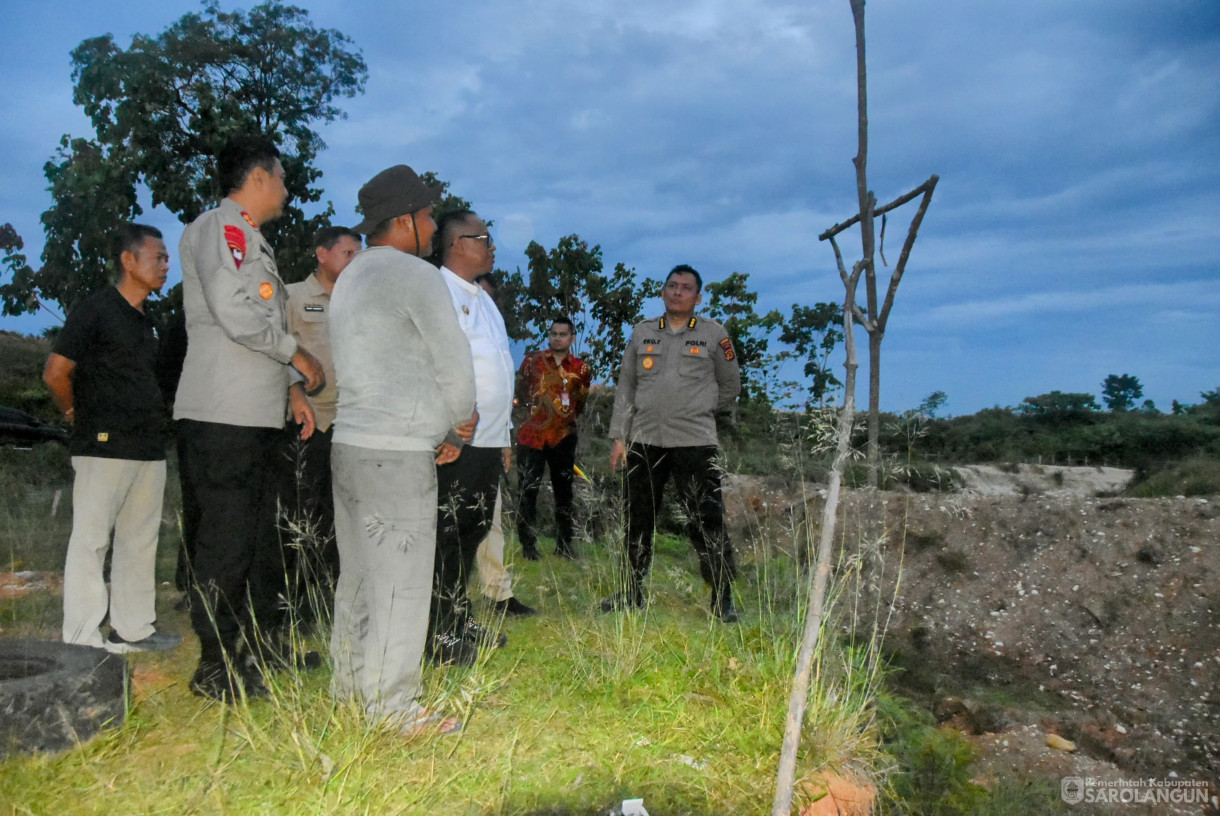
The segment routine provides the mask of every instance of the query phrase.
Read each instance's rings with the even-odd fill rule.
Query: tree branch
[[[938,176],[934,174],[918,189],[925,190],[918,210],[910,225],[901,253],[894,271],[891,277],[884,303],[876,319],[879,330],[883,333],[891,310],[898,286],[902,277],[920,226],[928,207],[938,180]]]

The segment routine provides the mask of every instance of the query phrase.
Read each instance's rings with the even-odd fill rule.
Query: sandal
[[[455,717],[448,717],[437,711],[425,711],[403,724],[398,730],[401,735],[410,739],[433,734],[443,736],[458,734],[463,730],[463,723]]]

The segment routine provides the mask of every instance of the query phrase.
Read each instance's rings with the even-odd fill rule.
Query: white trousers
[[[497,490],[492,526],[487,536],[481,543],[476,554],[476,562],[481,590],[484,595],[494,601],[505,601],[513,597],[511,577],[504,563],[505,542],[502,525],[502,490]]]
[[[73,525],[67,552],[64,575],[64,611],[62,633],[65,642],[102,648],[103,642],[100,627],[108,612],[111,628],[127,641],[140,640],[154,633],[155,609],[155,564],[166,477],[166,462],[74,456]],[[103,575],[105,559],[113,541],[114,550],[111,565],[111,584],[109,594]]]

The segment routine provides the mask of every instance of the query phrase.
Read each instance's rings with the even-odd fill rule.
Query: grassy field
[[[612,544],[620,538],[611,495],[582,497],[600,508],[597,540],[583,542],[583,559],[512,563],[517,595],[541,611],[534,619],[496,621],[480,599],[481,617],[509,635],[508,647],[488,652],[475,668],[428,671],[428,703],[459,715],[467,725],[461,735],[409,740],[367,725],[358,706],[329,695],[329,662],[317,671],[274,674],[271,699],[228,707],[195,698],[186,687],[199,649],[170,583],[179,539],[177,484],[172,459],[158,566],[160,626],[188,636],[185,645],[171,654],[131,656],[132,681],[127,720],[83,745],[59,754],[16,757],[0,764],[0,814],[512,814],[589,816],[608,813],[624,799],[642,797],[652,815],[769,813],[807,581],[792,560],[764,543],[739,551],[742,571],[735,590],[743,622],[729,627],[712,620],[690,545],[683,539],[659,535],[648,611],[630,615],[602,615],[596,602],[614,588]],[[971,782],[969,745],[887,690],[888,678],[874,634],[836,631],[823,639],[803,733],[798,778],[828,771],[859,775],[879,785],[881,813],[990,816],[1056,813],[1057,793],[1042,785],[1007,780],[989,792]],[[64,448],[45,444],[28,451],[0,448],[0,570],[61,571],[71,522],[71,468]],[[0,638],[58,639],[62,599],[55,593],[37,592],[0,602]],[[305,644],[326,654],[324,629]],[[798,792],[795,807],[808,803],[811,794]],[[849,581],[853,572],[845,562],[838,572]]]
[[[601,544],[586,543],[581,561],[514,562],[517,595],[541,611],[535,619],[496,621],[510,637],[508,647],[490,652],[472,669],[432,670],[427,677],[429,699],[465,720],[462,735],[409,741],[366,725],[358,706],[328,694],[329,665],[315,672],[274,674],[272,699],[231,707],[199,700],[186,687],[198,650],[193,638],[170,655],[133,655],[131,705],[126,723],[62,754],[12,758],[0,767],[0,814],[97,814],[599,813],[627,798],[643,797],[652,814],[760,813],[769,809],[804,599],[801,578],[789,562],[760,553],[746,553],[739,595],[743,624],[729,627],[711,620],[693,556],[685,540],[661,537],[652,580],[652,602],[645,613],[606,616],[595,610],[598,599],[613,589],[612,556]],[[832,645],[822,656],[803,743],[801,770],[853,770],[872,776],[886,765],[874,705],[879,677],[875,652]],[[1,452],[0,562],[36,570],[60,570],[70,524],[70,477],[56,448]],[[58,639],[59,596],[40,593],[0,603],[0,636]],[[172,631],[189,633],[187,617],[173,608],[179,594],[165,583],[158,596],[159,624]],[[169,501],[164,526],[158,578],[170,580],[176,537],[175,501]],[[308,644],[325,652],[323,635]]]

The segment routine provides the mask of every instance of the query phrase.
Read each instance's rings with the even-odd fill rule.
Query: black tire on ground
[[[91,647],[44,641],[17,641],[0,639],[0,758],[22,752],[64,750],[93,737],[101,728],[121,724],[126,712],[127,663],[125,657]]]

